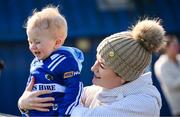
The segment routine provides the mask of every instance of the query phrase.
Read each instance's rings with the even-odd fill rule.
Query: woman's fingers
[[[33,86],[35,81],[34,77],[32,77],[30,82],[27,86],[24,93],[23,92],[23,96],[22,96],[20,100],[19,98],[19,104],[20,108],[25,109],[31,109],[29,110],[33,109],[34,110],[46,112],[50,110],[47,108],[53,106],[53,103],[49,103],[55,100],[54,99],[53,97],[38,97],[45,94],[50,94],[51,92],[52,91],[45,90],[37,91],[33,91],[32,93]]]
[[[53,106],[53,103],[49,103],[55,100],[54,99],[53,97],[38,97],[45,94],[49,94],[52,92],[47,90],[36,91],[32,91],[35,80],[34,77],[32,77],[30,82],[27,86],[23,94],[20,98],[18,102],[18,104],[21,109],[25,109],[29,110],[33,109],[34,110],[46,112],[50,110],[47,108]]]
[[[36,91],[32,92],[31,96],[36,97],[37,97],[44,94],[48,94],[53,93],[49,90],[39,90],[41,91]]]
[[[26,91],[32,91],[35,80],[34,77],[32,77],[30,82],[26,88]]]
[[[39,103],[35,102],[37,103],[30,103],[29,105],[29,109],[33,109],[34,110],[46,112],[49,111],[48,107],[52,107],[53,105],[53,103]]]
[[[31,111],[31,109],[41,111],[49,111],[48,107],[52,107],[53,105],[54,104],[49,102],[49,101],[53,101],[54,99],[55,98],[46,97],[42,98],[36,97],[35,98],[31,97],[31,100],[30,98],[28,103],[26,102],[27,103],[26,108],[26,109],[30,109]]]
[[[34,103],[30,105],[31,107],[32,109],[32,107],[37,108],[35,107],[41,108],[45,108],[54,106],[53,105],[53,103]]]
[[[34,107],[33,109],[38,111],[47,112],[50,110],[46,108]]]
[[[44,98],[36,97],[38,98],[34,98],[34,102],[45,103],[46,102],[50,102],[54,101],[54,98],[50,97],[42,97]]]

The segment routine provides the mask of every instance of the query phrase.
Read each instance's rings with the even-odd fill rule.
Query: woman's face
[[[94,85],[96,85],[100,86],[104,88],[111,89],[119,86],[125,83],[125,80],[124,80],[119,76],[109,67],[105,65],[103,59],[98,55],[97,54],[97,59],[91,69],[94,73],[94,76],[92,81]]]

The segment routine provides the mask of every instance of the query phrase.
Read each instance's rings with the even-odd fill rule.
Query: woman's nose
[[[95,61],[94,65],[91,67],[91,71],[95,72],[97,69],[98,65],[98,61]]]

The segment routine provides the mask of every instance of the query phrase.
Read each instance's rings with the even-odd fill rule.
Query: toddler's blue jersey
[[[78,105],[82,90],[83,86],[83,85],[80,81],[80,74],[82,67],[82,63],[84,59],[82,52],[76,48],[62,46],[61,48],[54,52],[47,58],[44,60],[39,60],[36,58],[32,61],[31,65],[29,81],[33,76],[35,79],[35,83],[33,89],[33,91],[42,90],[50,90],[53,92],[50,94],[43,95],[40,97],[46,97],[51,96],[55,98],[54,105],[53,107],[49,108],[51,110],[48,112],[42,112],[34,110],[30,110],[29,113],[30,116],[61,116],[70,115],[73,108]]]

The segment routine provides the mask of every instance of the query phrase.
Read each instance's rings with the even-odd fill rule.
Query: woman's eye
[[[104,65],[100,64],[100,67],[103,69],[105,69]]]
[[[36,44],[40,44],[40,42],[35,42]]]

